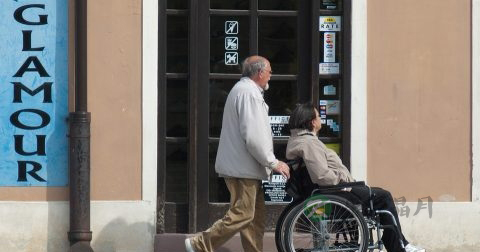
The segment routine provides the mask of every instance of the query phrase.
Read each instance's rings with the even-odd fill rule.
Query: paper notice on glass
[[[338,100],[320,100],[319,103],[321,106],[320,110],[323,111],[322,106],[323,106],[326,115],[336,115],[340,114],[340,101]],[[328,126],[328,121],[327,124]],[[322,112],[321,114],[323,114]],[[325,105],[322,105],[323,104]]]
[[[338,100],[327,100],[326,110],[326,114],[329,115],[336,115],[340,114],[340,101]]]
[[[269,120],[270,124],[288,124],[289,118],[291,116],[269,116]]]
[[[289,136],[290,132],[289,131],[288,125],[289,117],[291,116],[269,116],[269,119],[273,136],[281,137],[284,136]]]
[[[335,62],[335,33],[333,32],[325,32],[324,35],[324,59],[323,61],[327,63]]]
[[[321,3],[321,9],[326,9],[330,10],[337,9],[337,0],[322,0]]]
[[[326,95],[336,95],[336,87],[333,85],[328,85],[324,86],[323,90],[323,94]]]
[[[320,16],[319,19],[319,31],[340,31],[341,29],[341,16]]]
[[[320,63],[319,66],[319,74],[339,74],[339,63]]]

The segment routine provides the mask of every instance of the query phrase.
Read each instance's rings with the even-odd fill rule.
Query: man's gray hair
[[[251,59],[254,57],[250,57],[246,59],[245,59],[242,64],[242,77],[252,77],[256,75],[266,68],[267,64],[267,60],[265,58],[261,57],[256,57],[255,59]]]

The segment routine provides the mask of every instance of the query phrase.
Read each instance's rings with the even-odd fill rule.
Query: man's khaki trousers
[[[198,252],[212,252],[226,242],[238,232],[240,232],[242,245],[245,252],[259,252],[263,251],[263,240],[265,225],[265,204],[263,191],[260,180],[239,178],[224,178],[230,194],[230,208],[222,219],[218,220],[208,229],[197,236],[191,239],[191,243],[194,249]]]

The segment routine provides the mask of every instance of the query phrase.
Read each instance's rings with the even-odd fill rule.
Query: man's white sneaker
[[[186,252],[195,252],[195,251],[192,246],[189,238],[186,238],[185,241],[185,246]]]
[[[411,244],[407,244],[405,247],[405,251],[408,252],[425,252],[427,251],[423,248],[415,246]]]

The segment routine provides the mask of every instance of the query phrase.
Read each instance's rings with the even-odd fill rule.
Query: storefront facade
[[[318,105],[326,126],[320,137],[339,153],[355,178],[390,190],[398,203],[403,228],[408,239],[433,251],[476,251],[480,246],[475,236],[480,232],[480,197],[479,132],[480,112],[479,45],[480,1],[387,1],[383,0],[293,1],[259,0],[241,1],[135,0],[121,5],[113,1],[89,2],[88,11],[88,74],[89,109],[92,113],[91,160],[91,229],[93,233],[92,248],[96,251],[154,251],[154,243],[169,234],[191,234],[202,230],[221,217],[227,208],[228,194],[224,185],[214,172],[214,162],[221,124],[223,105],[229,90],[239,78],[239,63],[248,55],[259,54],[271,59],[273,74],[265,99],[269,105],[276,155],[282,159],[288,135],[283,123],[296,103],[309,101]],[[68,247],[68,186],[21,187],[0,186],[0,212],[4,223],[0,229],[0,247],[13,251],[66,251]],[[267,203],[267,229],[272,232],[277,217],[289,198],[270,193]],[[71,107],[73,92],[70,87],[69,102]],[[72,26],[68,35],[73,42]]]

